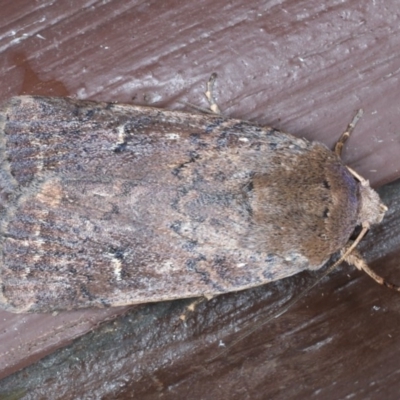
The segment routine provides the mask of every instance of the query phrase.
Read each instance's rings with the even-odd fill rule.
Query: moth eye
[[[323,181],[323,185],[326,189],[330,189],[331,187],[328,181],[326,180]]]
[[[350,237],[350,240],[354,240],[358,237],[362,230],[362,226],[361,225],[357,225],[354,229],[353,232]],[[366,232],[365,236],[367,235],[369,231],[367,231],[367,234]]]
[[[329,216],[329,209],[327,208],[325,208],[323,212],[323,218],[328,218]]]

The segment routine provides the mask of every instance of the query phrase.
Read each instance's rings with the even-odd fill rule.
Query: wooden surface
[[[41,94],[146,104],[173,109],[185,107],[181,101],[206,106],[203,96],[206,81],[212,72],[218,72],[217,95],[219,104],[225,114],[279,128],[288,132],[333,145],[358,107],[362,107],[365,113],[344,152],[345,161],[377,186],[400,178],[399,114],[398,110],[400,58],[397,51],[400,44],[398,6],[397,1],[265,1],[218,1],[180,2],[98,1],[40,2],[4,0],[0,19],[0,68],[2,79],[1,101],[15,94]],[[93,392],[93,398],[212,398],[231,399],[296,398],[307,396],[315,398],[398,399],[399,295],[377,285],[367,277],[344,266],[327,278],[287,314],[269,323],[214,362],[206,362],[218,349],[218,344],[228,344],[245,330],[246,323],[265,318],[316,278],[307,273],[265,287],[220,297],[199,306],[183,326],[179,319],[184,303],[178,302],[142,306],[129,310],[91,310],[54,315],[15,315],[0,311],[0,371],[2,391],[27,398],[79,398]],[[377,271],[398,280],[399,226],[396,202],[397,189],[390,188],[392,195],[390,215],[376,232],[368,235],[364,249]],[[126,311],[126,316],[104,325],[100,330],[65,348],[74,339]],[[34,368],[18,373],[14,372],[35,362]],[[63,349],[42,360],[58,348]]]

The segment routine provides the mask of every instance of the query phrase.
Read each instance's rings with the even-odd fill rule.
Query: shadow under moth
[[[305,269],[319,269],[336,253],[341,252],[342,258],[358,266],[366,264],[352,251],[349,239],[358,224],[367,230],[370,225],[381,222],[386,209],[368,183],[346,167],[340,159],[340,150],[345,139],[339,141],[335,153],[319,142],[312,142],[269,128],[222,116],[163,110],[149,107],[38,96],[18,96],[8,101],[0,110],[0,252],[0,307],[12,312],[44,312],[92,307],[108,307],[218,294],[257,286],[295,274]]]

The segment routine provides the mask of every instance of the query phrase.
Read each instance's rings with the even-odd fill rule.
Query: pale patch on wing
[[[115,278],[117,281],[121,281],[122,279],[121,275],[122,265],[121,261],[118,259],[113,257],[111,261],[113,268]]]
[[[48,182],[44,182],[39,192],[36,196],[37,200],[47,205],[52,208],[56,208],[61,203],[63,190],[61,185],[57,182],[53,180],[49,180]]]

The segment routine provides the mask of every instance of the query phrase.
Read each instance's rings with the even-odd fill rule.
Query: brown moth
[[[257,286],[295,274],[303,270],[320,268],[336,253],[348,249],[350,237],[357,225],[368,227],[381,221],[386,208],[366,181],[352,174],[339,157],[342,140],[334,153],[322,144],[301,139],[273,129],[218,115],[206,115],[138,106],[37,96],[18,96],[8,101],[0,111],[1,168],[0,177],[0,211],[1,225],[0,306],[11,312],[45,312],[92,307],[107,307],[218,294]],[[355,264],[361,260],[353,255]]]

